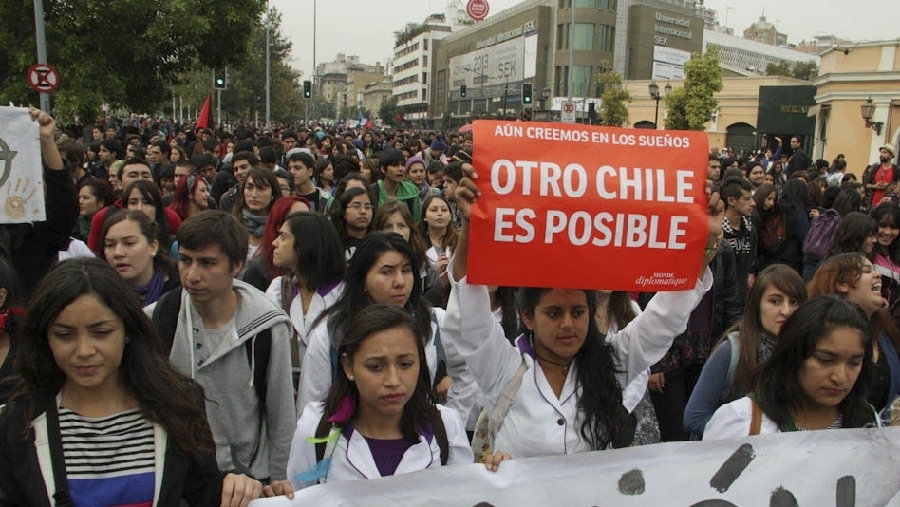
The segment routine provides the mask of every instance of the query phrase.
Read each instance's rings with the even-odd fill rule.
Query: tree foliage
[[[399,46],[411,40],[418,35],[424,32],[429,28],[427,25],[418,23],[407,23],[403,29],[394,32],[395,38],[395,46]]]
[[[253,119],[258,115],[261,121],[265,119],[266,61],[266,20],[251,28],[248,56],[242,65],[228,68],[229,83],[227,89],[222,91],[223,115],[227,118]],[[276,122],[292,122],[304,116],[305,104],[299,80],[300,76],[290,65],[292,44],[281,33],[281,14],[272,7],[269,14],[270,34],[269,41],[271,65],[271,104],[272,120]],[[193,104],[201,103],[210,91],[212,80],[212,70],[206,69],[179,77],[182,84],[175,87],[177,95],[190,97]]]
[[[816,77],[818,72],[815,62],[810,60],[806,62],[795,62],[781,61],[777,63],[769,64],[766,69],[766,75],[791,77],[797,79],[809,81]]]
[[[89,122],[99,112],[102,103],[149,113],[171,100],[171,86],[177,82],[179,74],[198,67],[218,68],[242,63],[246,59],[251,35],[265,7],[264,0],[44,0],[48,63],[60,71],[61,85],[51,99],[59,118],[72,120],[76,115]],[[25,78],[28,67],[35,63],[36,47],[33,0],[4,0],[0,5],[0,96],[0,103],[38,103],[38,95],[28,87]]]
[[[665,122],[666,129],[696,130],[703,130],[719,103],[714,94],[722,90],[723,85],[717,49],[710,47],[705,54],[701,55],[695,53],[685,65],[685,75],[684,86],[675,89],[667,95],[665,99],[667,111]]]
[[[387,124],[394,125],[398,123],[398,119],[397,118],[400,113],[400,110],[398,106],[398,100],[396,96],[392,96],[385,100],[381,105],[378,112],[379,117]]]
[[[618,72],[612,71],[599,73],[598,79],[598,83],[602,85],[601,103],[600,112],[602,125],[620,127],[627,125],[629,116],[627,104],[631,99],[629,92],[624,88],[622,76]]]

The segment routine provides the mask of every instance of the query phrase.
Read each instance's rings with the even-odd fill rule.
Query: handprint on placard
[[[7,216],[13,219],[20,219],[25,216],[28,203],[35,195],[39,189],[41,185],[32,185],[30,181],[22,178],[18,178],[13,185],[12,181],[7,187],[7,197],[4,208]]]

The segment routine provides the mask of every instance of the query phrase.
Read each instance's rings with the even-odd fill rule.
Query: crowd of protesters
[[[380,477],[481,460],[493,472],[509,459],[567,454],[677,440],[730,438],[765,433],[890,424],[891,406],[900,393],[900,193],[894,147],[887,143],[858,183],[841,156],[832,163],[808,160],[799,137],[743,158],[712,149],[707,170],[709,234],[695,285],[687,291],[634,294],[623,292],[478,286],[467,282],[470,208],[478,196],[470,135],[316,125],[261,130],[245,124],[217,130],[159,122],[102,121],[82,133],[62,135],[46,112],[30,109],[41,135],[47,222],[2,226],[0,270],[0,429],[0,505],[39,504],[67,499],[74,504],[242,505],[259,496],[287,495],[318,483]]]

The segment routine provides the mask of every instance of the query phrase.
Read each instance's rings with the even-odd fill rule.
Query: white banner
[[[26,108],[0,106],[0,201],[4,202],[0,209],[0,223],[24,223],[46,220],[42,173],[42,167],[38,124],[32,120]]]
[[[316,486],[299,491],[291,501],[284,497],[252,501],[250,507],[360,506],[389,505],[466,506],[487,505],[618,506],[669,506],[678,507],[821,506],[854,507],[895,505],[900,497],[900,428],[819,431],[787,433],[716,442],[680,442],[557,457],[515,460],[502,463],[498,473],[490,473],[478,464],[442,468],[376,480],[345,481]]]

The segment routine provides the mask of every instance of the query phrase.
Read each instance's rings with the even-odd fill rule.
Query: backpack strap
[[[73,504],[69,495],[66,469],[66,465],[63,447],[61,439],[61,432],[57,404],[55,399],[52,399],[46,412],[48,444],[50,448],[52,472],[56,491],[53,495],[53,502],[56,507],[71,507]],[[54,454],[58,458],[53,458]]]
[[[432,428],[440,450],[440,458],[442,466],[446,466],[448,460],[449,450],[449,444],[445,426],[441,417],[440,410],[436,408],[435,410],[437,414],[436,420],[432,424]]]
[[[762,411],[758,404],[755,400],[751,398],[752,409],[751,416],[751,420],[749,436],[753,436],[760,434],[762,415]]]
[[[167,357],[170,352],[173,344],[178,322],[178,315],[180,311],[183,288],[179,287],[161,295],[156,304],[151,319],[156,328],[163,346],[163,350]]]
[[[299,336],[292,324],[292,334],[290,342],[291,346],[291,358],[292,374],[295,391],[299,384],[300,360],[301,362],[299,347]],[[284,312],[290,317],[290,309],[294,295],[294,286],[291,280],[291,276],[286,275],[281,276],[281,306]]]
[[[259,400],[262,412],[265,407],[267,396],[267,378],[272,342],[272,332],[270,327],[259,332],[254,339],[249,339],[244,342],[245,348],[249,362],[253,371],[253,386]]]
[[[738,340],[738,335],[736,332],[732,332],[727,336],[731,350],[729,366],[727,372],[724,386],[720,397],[720,401],[723,402],[728,399],[731,393],[735,375],[740,356],[740,344]]]
[[[524,358],[512,378],[500,394],[496,405],[490,416],[488,430],[489,428],[489,439],[492,448],[497,434],[509,410],[513,404],[516,395],[522,383],[524,375],[527,369],[527,365]]]
[[[331,429],[332,425],[327,419],[327,417],[323,414],[317,427],[315,433],[315,437],[318,440],[315,444],[315,449],[316,463],[321,462],[324,458],[327,443],[325,439],[328,435]]]

